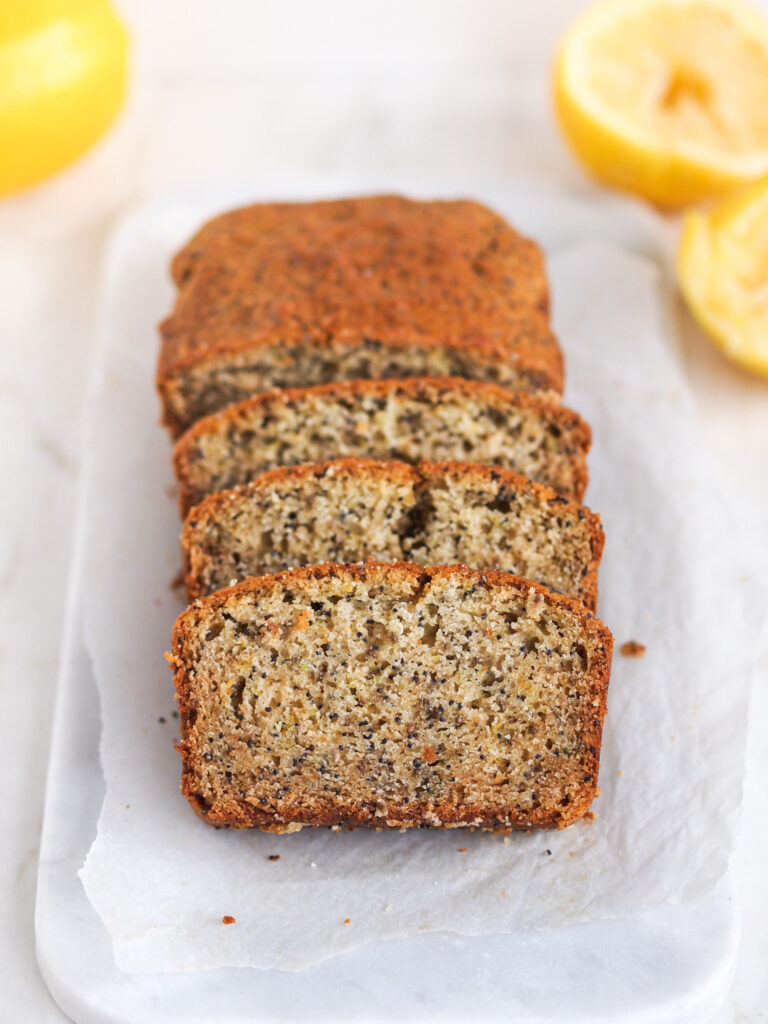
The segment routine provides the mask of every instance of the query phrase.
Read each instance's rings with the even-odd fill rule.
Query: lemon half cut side
[[[707,212],[691,211],[685,215],[677,260],[678,277],[682,291],[694,316],[728,357],[749,370],[768,378],[768,176],[755,185],[723,201]]]
[[[768,22],[741,0],[610,0],[588,10],[575,21],[562,43],[554,66],[554,101],[559,122],[572,149],[597,178],[614,187],[634,192],[664,207],[676,207],[721,194],[768,173]]]

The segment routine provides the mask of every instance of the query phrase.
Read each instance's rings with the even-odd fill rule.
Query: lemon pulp
[[[555,65],[555,105],[564,134],[577,155],[604,182],[639,193],[660,204],[673,207],[723,192],[768,172],[768,24],[750,8],[734,0],[622,0],[593,7],[578,19],[564,40]]]

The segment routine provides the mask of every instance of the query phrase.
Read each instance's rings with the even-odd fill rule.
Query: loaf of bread
[[[411,463],[426,459],[468,461],[502,466],[546,485],[569,499],[581,501],[587,480],[586,456],[591,440],[589,427],[577,414],[553,402],[525,394],[515,394],[499,386],[453,378],[418,378],[403,380],[364,380],[269,392],[230,407],[199,421],[177,442],[174,457],[183,514],[209,494],[249,481],[267,469],[341,457],[394,458]]]
[[[595,794],[612,647],[611,633],[581,605],[514,576],[453,566],[435,568],[370,563],[354,566],[324,565],[250,579],[194,603],[175,623],[169,660],[174,670],[181,722],[182,790],[196,811],[211,824],[283,832],[319,825],[373,826],[378,828],[471,826],[495,830],[564,827],[586,813]]]
[[[209,496],[188,514],[181,538],[190,601],[250,577],[323,562],[349,563],[370,560],[382,562],[411,561],[421,565],[464,564],[480,569],[493,569],[524,576],[595,609],[597,590],[597,570],[603,546],[603,534],[598,517],[580,505],[568,501],[551,490],[506,470],[474,464],[422,462],[413,467],[398,461],[342,459],[269,471],[248,484]]]
[[[336,201],[259,204],[227,213],[206,224],[173,260],[172,273],[178,292],[174,310],[161,326],[162,345],[157,378],[166,423],[176,436],[202,416],[272,387],[296,387],[343,379],[449,375],[500,383],[513,389],[562,393],[562,356],[549,326],[547,282],[541,250],[486,207],[471,201],[414,202],[394,195]]]

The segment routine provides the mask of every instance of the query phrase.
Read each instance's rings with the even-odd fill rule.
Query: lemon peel
[[[126,32],[107,0],[3,0],[0,10],[0,196],[13,193],[37,183],[77,159],[108,129],[123,105],[127,80],[128,44]]]
[[[691,210],[684,217],[677,257],[677,271],[681,289],[694,316],[726,356],[752,372],[768,377],[768,176],[761,181],[717,204],[707,211]]]

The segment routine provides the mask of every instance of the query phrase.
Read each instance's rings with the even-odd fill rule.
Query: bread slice
[[[547,281],[541,251],[490,210],[472,201],[416,202],[396,196],[378,196],[336,201],[258,204],[227,213],[206,224],[173,260],[172,275],[179,289],[173,313],[161,326],[162,345],[157,378],[166,422],[176,436],[202,416],[269,388],[305,386],[342,379],[451,375],[500,383],[516,390],[562,392],[562,355],[549,326]]]
[[[248,484],[210,496],[188,514],[181,538],[190,601],[246,578],[322,562],[411,561],[423,565],[462,563],[478,569],[496,569],[521,575],[595,608],[597,592],[597,571],[604,540],[599,518],[584,507],[568,501],[551,490],[508,471],[476,464],[422,462],[413,467],[397,461],[342,459],[269,471]]]
[[[591,440],[589,427],[577,414],[558,405],[530,395],[514,394],[498,386],[454,378],[420,378],[403,380],[341,382],[310,388],[268,392],[200,420],[178,441],[173,457],[179,483],[182,514],[209,494],[249,481],[266,469],[340,457],[396,458],[411,463],[424,459],[469,461],[500,465],[542,483],[573,500],[580,501],[587,481],[586,456]]]
[[[409,564],[367,565],[326,565],[255,578],[196,602],[175,622],[171,654],[181,718],[182,791],[199,814],[212,824],[286,832],[308,825],[476,827],[491,829],[564,828],[586,812],[595,794],[612,646],[612,634],[580,605],[515,576],[454,566],[425,569]]]

